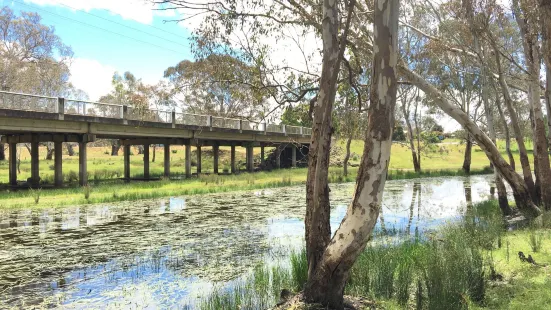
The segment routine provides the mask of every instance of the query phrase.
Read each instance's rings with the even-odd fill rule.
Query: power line
[[[84,10],[75,8],[71,6],[64,4],[54,0],[57,4],[61,5],[76,11],[79,11],[84,13],[106,21],[125,27],[151,36],[159,38],[163,40],[183,46],[187,48],[187,46],[180,43],[166,38],[160,37],[155,34],[150,33],[131,26],[126,25],[122,23],[105,18],[96,14],[91,13]],[[187,40],[188,38],[173,33],[152,25],[145,25],[147,26],[161,31],[170,34]],[[111,13],[116,14],[115,13],[109,10],[105,9],[107,11]]]
[[[139,39],[123,34],[101,27],[84,22],[64,16],[47,10],[30,5],[16,0],[12,1],[28,7],[45,12],[52,15],[77,23],[90,27],[98,29],[107,32],[139,42],[145,44],[153,46],[161,49],[170,51],[179,54],[183,54],[183,52],[174,50],[169,48],[165,47],[146,41]]]

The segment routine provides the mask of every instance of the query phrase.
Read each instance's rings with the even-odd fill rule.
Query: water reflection
[[[0,308],[37,306],[44,307],[60,306],[70,308],[148,308],[193,307],[198,297],[212,289],[214,285],[227,282],[238,277],[262,260],[276,260],[287,256],[290,250],[303,246],[305,190],[303,186],[267,190],[184,197],[126,203],[44,209],[0,210]],[[467,202],[476,202],[488,198],[491,176],[478,176],[469,178],[440,178],[387,182],[382,211],[376,230],[379,234],[383,230],[390,234],[400,231],[409,234],[416,231],[430,229],[461,214],[465,209]],[[354,189],[354,184],[331,185],[331,224],[334,231],[345,213]]]

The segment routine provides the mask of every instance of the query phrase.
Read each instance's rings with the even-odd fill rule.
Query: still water
[[[160,199],[144,201],[44,209],[0,210],[0,308],[27,308],[56,307],[70,309],[140,308],[153,309],[180,308],[194,308],[200,299],[214,289],[225,285],[245,274],[259,262],[285,259],[289,252],[303,246],[305,203],[305,186],[296,186],[276,189]],[[460,177],[391,181],[387,182],[384,198],[384,206],[376,230],[391,232],[397,230],[407,233],[427,230],[459,216],[465,211],[468,199],[475,203],[490,197],[491,176],[474,176],[469,178]],[[343,217],[354,190],[353,183],[331,185],[331,225],[335,230]]]

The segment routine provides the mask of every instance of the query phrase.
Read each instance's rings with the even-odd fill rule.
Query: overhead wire
[[[113,31],[102,27],[91,24],[81,21],[55,13],[48,10],[24,3],[16,0],[12,0],[12,1],[21,5],[29,7],[64,19],[93,28],[94,28],[113,34],[145,44],[149,45],[165,50],[173,52],[179,54],[184,54],[184,52],[179,51],[172,49],[146,41]],[[161,37],[156,36],[159,38]]]
[[[78,9],[73,7],[54,0],[55,3],[73,10],[81,12],[95,17],[127,28],[155,37],[159,38],[166,41],[177,44],[186,47],[188,47],[176,41],[165,38],[159,36],[128,25],[103,17],[93,13],[88,12],[82,9]],[[165,30],[161,28],[150,25],[144,25],[158,30],[187,40],[188,38]],[[115,15],[115,13],[107,9],[103,9],[109,12]]]

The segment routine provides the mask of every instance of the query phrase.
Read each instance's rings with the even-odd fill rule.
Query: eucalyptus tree
[[[534,0],[512,0],[512,9],[523,39],[522,43],[524,51],[524,61],[527,73],[528,85],[528,91],[527,95],[531,108],[533,117],[534,149],[534,153],[536,169],[536,177],[540,180],[541,184],[551,184],[551,169],[548,151],[548,141],[546,135],[546,126],[543,116],[541,102],[541,87],[540,80],[542,56],[539,39],[541,36],[541,24],[539,20],[541,16],[538,11],[538,3]],[[541,194],[542,202],[546,209],[551,209],[551,186],[541,186]]]
[[[337,1],[325,0],[319,5],[306,1],[276,2],[222,1],[204,5],[198,3],[175,1],[161,1],[175,6],[201,10],[207,13],[203,26],[197,33],[196,42],[202,47],[218,46],[218,49],[236,50],[230,39],[235,28],[256,30],[249,37],[249,42],[260,42],[253,39],[256,35],[268,36],[275,31],[279,33],[284,25],[298,26],[314,31],[322,42],[322,64],[320,77],[313,77],[307,70],[298,78],[292,74],[287,75],[288,85],[294,85],[298,80],[302,86],[298,92],[287,86],[283,97],[290,95],[294,101],[313,91],[318,92],[310,102],[313,115],[312,135],[309,154],[309,165],[307,181],[307,212],[305,221],[309,279],[304,289],[304,297],[309,302],[319,302],[333,308],[343,308],[343,293],[350,269],[366,244],[378,217],[389,162],[396,98],[397,80],[395,68],[398,60],[398,49],[397,45],[399,2],[395,0],[378,0],[372,15],[366,13],[367,7],[354,1]],[[373,21],[373,35],[368,36],[374,40],[369,51],[363,51],[372,61],[370,104],[368,108],[369,121],[365,139],[364,152],[360,166],[357,187],[352,204],[348,208],[347,215],[332,239],[330,233],[329,208],[328,168],[332,131],[332,115],[342,63],[346,63],[344,57],[352,22],[357,22],[360,15],[368,15]],[[282,84],[271,83],[279,78],[272,73],[269,80],[273,99],[283,89]],[[222,34],[222,39],[211,41],[217,34]],[[363,17],[362,27],[369,25]]]
[[[267,92],[256,86],[260,82],[253,80],[259,76],[255,74],[257,68],[236,57],[225,54],[210,54],[204,58],[193,61],[185,60],[180,62],[176,65],[165,70],[164,77],[169,79],[172,86],[172,95],[176,98],[180,98],[176,104],[184,111],[197,114],[204,114],[231,117],[241,117],[249,119],[262,119],[268,111]]]

